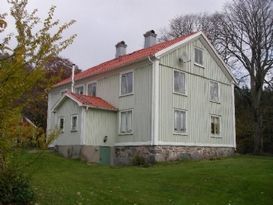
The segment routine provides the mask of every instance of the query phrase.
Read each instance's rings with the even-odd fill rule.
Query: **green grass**
[[[139,205],[143,204],[152,205],[168,204],[203,205],[236,205],[253,204],[257,205],[268,204],[273,204],[273,157],[249,156],[241,156],[219,160],[205,161],[189,161],[159,164],[149,168],[131,167],[112,167],[96,165],[89,165],[78,160],[73,160],[65,159],[51,152],[45,152],[30,166],[26,167],[26,172],[31,175],[32,182],[36,195],[36,200],[38,204],[52,204],[56,205],[61,204],[101,204],[105,205],[114,204],[135,204]],[[39,154],[25,152],[18,158],[24,162],[32,162]]]

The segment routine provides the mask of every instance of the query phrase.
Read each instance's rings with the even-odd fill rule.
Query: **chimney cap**
[[[148,31],[142,36],[146,37],[150,36],[154,37],[158,36],[157,35],[154,30],[150,30]]]
[[[118,42],[115,46],[116,48],[121,47],[125,47],[126,49],[127,46],[125,42],[126,41],[122,41]]]

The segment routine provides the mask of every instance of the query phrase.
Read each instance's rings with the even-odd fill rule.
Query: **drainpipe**
[[[158,145],[159,141],[159,93],[160,95],[159,90],[159,59],[155,57],[152,57],[152,60],[150,56],[149,55],[148,59],[152,64],[152,107],[151,105],[152,110],[151,125],[152,125],[151,134],[151,146]]]
[[[72,65],[72,70],[71,83],[71,92],[74,93],[74,87],[75,79],[74,81],[75,71],[75,64]]]

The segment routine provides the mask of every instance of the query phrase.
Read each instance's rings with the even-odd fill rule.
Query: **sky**
[[[28,9],[31,10],[37,8],[40,17],[45,17],[51,5],[56,5],[55,19],[60,19],[61,22],[67,22],[73,19],[77,22],[65,32],[63,36],[68,36],[72,34],[77,34],[77,37],[72,45],[60,54],[60,56],[67,58],[84,70],[110,59],[114,58],[115,52],[115,46],[117,42],[124,40],[128,46],[127,53],[143,48],[144,42],[143,34],[147,31],[153,29],[159,34],[161,29],[168,27],[168,24],[171,19],[179,15],[202,12],[211,13],[222,9],[226,0],[29,0]],[[9,12],[9,6],[5,0],[0,0],[0,13]],[[9,24],[6,32],[14,32],[14,24],[9,18],[7,20]]]

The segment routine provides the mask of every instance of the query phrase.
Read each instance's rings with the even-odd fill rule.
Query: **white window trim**
[[[173,83],[172,81],[173,87],[173,94],[175,94],[183,96],[188,96],[187,81],[187,73],[183,71],[177,69],[173,69],[173,77],[172,75]],[[175,71],[178,72],[186,74],[185,75],[185,93],[176,92],[174,86],[175,88],[174,81],[174,75]]]
[[[188,110],[179,108],[174,108],[173,111],[173,121],[172,119],[173,123],[173,127],[172,125],[173,133],[174,135],[178,135],[187,136],[188,134]],[[175,111],[181,111],[185,112],[186,116],[186,123],[185,121],[186,125],[186,132],[178,132],[174,130],[175,116]]]
[[[62,134],[63,132],[64,134],[65,126],[65,117],[63,116],[59,116],[58,119],[58,129],[60,129],[60,123],[61,119],[63,119],[63,128],[64,129],[60,130]]]
[[[128,71],[120,72],[119,81],[119,97],[129,96],[130,95],[134,95],[134,86],[135,88],[134,81],[134,70],[126,70]],[[123,74],[127,74],[128,73],[132,73],[132,91],[131,93],[121,94],[121,79]]]
[[[193,60],[194,58],[194,65],[199,66],[197,67],[205,68],[204,63],[204,49],[199,47],[194,47],[194,53],[193,51],[194,56]],[[202,64],[195,62],[195,49],[197,49],[201,51],[202,51],[202,55],[203,59],[202,58],[203,63],[204,64]]]
[[[76,89],[80,87],[83,87],[83,96],[85,93],[85,89],[86,91],[85,86],[86,88],[85,84],[80,84],[74,87],[74,91],[76,94]]]
[[[134,117],[134,114],[133,109],[123,109],[125,110],[120,110],[119,113],[119,117],[118,124],[119,122],[118,127],[118,135],[132,135],[134,134],[133,123],[134,119],[133,121]],[[131,111],[132,113],[132,130],[131,132],[123,133],[120,132],[121,128],[120,130],[121,126],[121,113],[124,112],[128,112],[126,111]]]
[[[221,100],[220,99],[221,96],[220,93],[221,95],[220,90],[221,90],[220,87],[220,83],[216,81],[212,80],[210,80],[209,83],[209,100],[210,102],[220,104]],[[210,90],[211,92],[210,88],[211,90],[211,83],[217,83],[218,85],[218,101],[212,100],[211,97]]]
[[[96,97],[97,95],[97,87],[98,83],[97,82],[99,81],[92,81],[88,83],[87,83],[85,91],[85,94],[88,95],[88,87],[90,84],[94,84],[95,82],[96,86]]]
[[[78,130],[79,122],[79,118],[78,114],[72,114],[71,117],[71,127],[70,125],[71,132],[77,132]],[[76,129],[73,130],[72,128],[73,124],[73,117],[77,116],[75,117],[77,117],[76,125]]]
[[[212,138],[222,138],[221,134],[222,130],[221,116],[219,115],[214,114],[210,114],[209,124],[210,122],[209,126],[209,130],[210,136]],[[210,118],[215,117],[219,118],[219,128],[220,126],[219,134],[212,134],[211,131],[211,121],[212,119]]]

